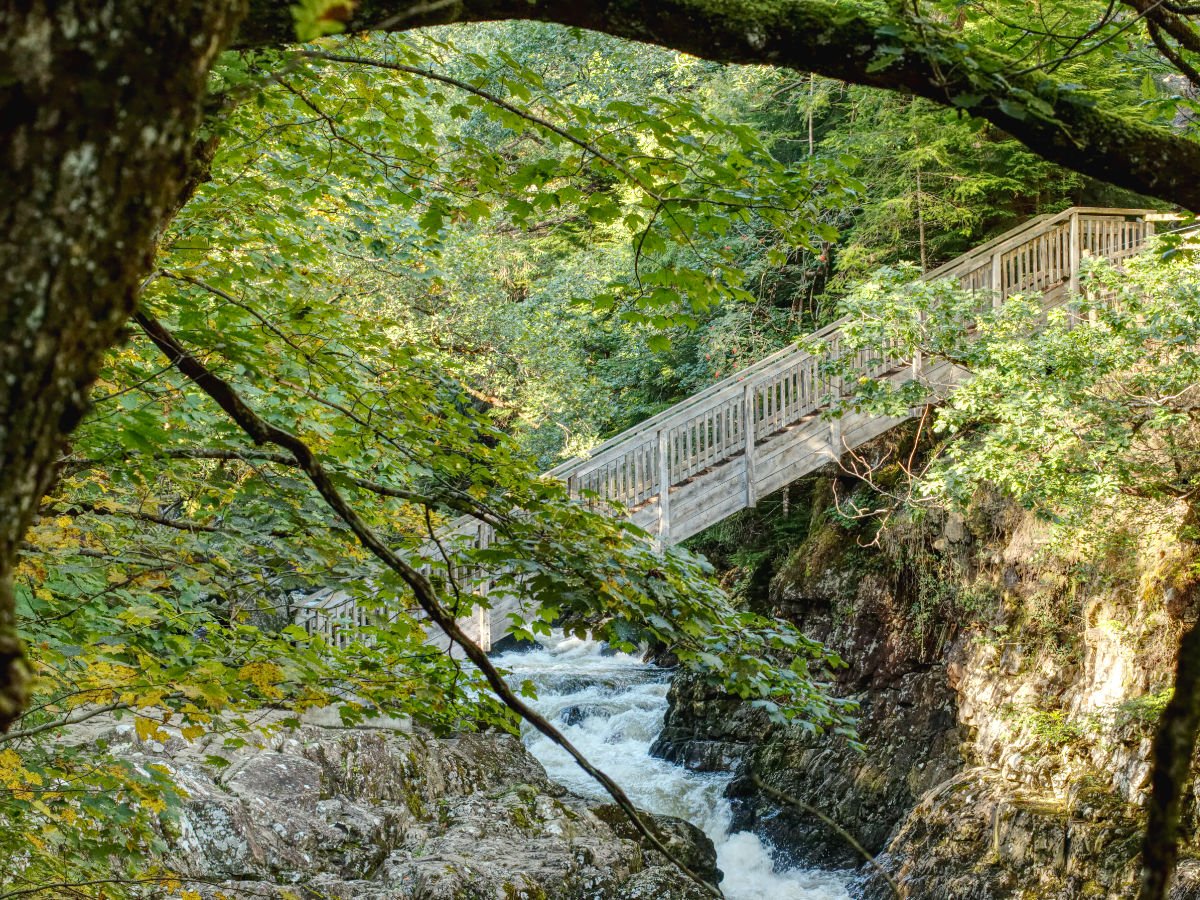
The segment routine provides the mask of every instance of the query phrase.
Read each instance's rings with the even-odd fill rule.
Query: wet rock
[[[663,815],[647,815],[642,818],[674,858],[707,882],[717,885],[722,879],[722,874],[717,866],[717,854],[714,844],[699,828],[680,818]],[[662,865],[667,862],[635,828],[623,811],[615,805],[604,805],[594,808],[595,814],[613,829],[615,833],[628,840],[636,841]]]
[[[803,585],[782,588],[776,598],[807,633],[833,646],[850,665],[838,675],[837,690],[860,701],[858,732],[867,749],[860,753],[841,740],[771,723],[764,714],[685,675],[675,678],[663,730],[651,752],[697,771],[734,772],[729,791],[734,807],[734,830],[752,830],[769,840],[790,864],[839,867],[860,865],[861,854],[818,817],[763,796],[750,780],[754,773],[773,789],[827,812],[871,852],[878,852],[923,793],[958,770],[963,762],[958,748],[964,738],[956,716],[955,692],[949,685],[943,656],[931,662],[924,646],[895,638],[887,607],[890,598],[875,581],[860,579],[858,600],[848,616],[814,593],[848,587],[846,577],[811,572]]]
[[[611,714],[611,710],[600,706],[592,705],[578,705],[565,708],[559,712],[558,718],[561,723],[566,726],[576,725],[589,718],[608,718]]]

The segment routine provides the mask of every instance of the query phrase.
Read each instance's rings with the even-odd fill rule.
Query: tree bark
[[[196,139],[209,69],[244,11],[239,0],[111,0],[107,1],[15,0],[0,12],[0,218],[0,587],[0,729],[7,729],[24,705],[28,679],[15,629],[13,582],[17,548],[53,478],[65,438],[87,410],[87,395],[104,352],[115,344],[132,309],[140,281],[150,269],[157,237],[195,179]]]
[[[1192,778],[1192,768],[1200,725],[1200,627],[1193,623],[1185,630],[1179,645],[1173,695],[1162,716],[1153,746],[1152,790],[1147,809],[1147,824],[1143,842],[1142,881],[1139,900],[1166,900],[1178,859],[1182,816],[1186,793]]]

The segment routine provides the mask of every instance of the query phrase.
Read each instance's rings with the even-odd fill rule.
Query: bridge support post
[[[659,509],[658,534],[658,541],[660,548],[665,548],[670,542],[670,485],[668,436],[667,429],[658,429],[657,436]]]
[[[1070,276],[1067,281],[1067,292],[1069,296],[1079,296],[1080,291],[1079,274],[1080,267],[1084,261],[1084,238],[1078,212],[1074,212],[1070,217]],[[1096,324],[1096,310],[1087,310],[1087,321]],[[1073,313],[1071,318],[1073,326],[1078,320],[1078,313]]]
[[[923,368],[923,351],[919,348],[915,350],[912,360],[912,381],[918,381]],[[917,325],[919,334],[922,332],[926,317],[923,311],[918,310],[916,314]]]
[[[754,459],[755,441],[755,430],[754,391],[751,383],[747,382],[743,385],[743,401],[742,405],[744,438],[745,507],[750,508],[755,506],[757,499],[755,487]]]
[[[830,384],[830,409],[838,415],[830,420],[829,451],[833,461],[839,461],[841,456],[842,432],[841,411],[838,407],[842,393],[842,375],[831,375]],[[841,356],[841,346],[835,341],[830,342],[829,351],[833,359],[839,360]]]

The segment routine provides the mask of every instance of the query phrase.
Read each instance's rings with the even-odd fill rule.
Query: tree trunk
[[[1143,844],[1141,900],[1166,900],[1178,859],[1182,817],[1186,795],[1192,779],[1192,766],[1200,723],[1200,628],[1194,623],[1184,631],[1179,647],[1173,695],[1162,716],[1153,746],[1152,793],[1147,808],[1147,824]]]
[[[7,729],[23,708],[28,676],[15,630],[14,579],[17,548],[54,476],[65,437],[87,410],[88,394],[105,351],[115,344],[152,263],[156,239],[194,181],[195,144],[210,67],[243,13],[241,0],[107,0],[9,0],[0,16],[0,122],[5,123],[0,152],[0,310],[0,729]]]
[[[807,119],[808,141],[808,156],[813,156],[815,151],[814,132],[814,105],[815,83],[815,74],[809,73],[809,82]]]

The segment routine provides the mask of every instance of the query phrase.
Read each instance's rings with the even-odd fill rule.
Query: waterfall
[[[536,709],[559,728],[584,755],[620,784],[638,806],[651,812],[684,818],[704,830],[717,847],[718,864],[725,876],[720,886],[727,900],[847,900],[846,878],[841,873],[774,866],[771,849],[751,832],[730,832],[731,808],[724,794],[730,776],[695,773],[650,755],[650,746],[663,727],[670,673],[645,663],[635,656],[615,653],[600,642],[557,636],[531,651],[506,653],[494,659],[518,683],[527,679],[537,685]],[[604,800],[610,799],[559,747],[528,727],[523,733],[527,747],[546,769],[550,777],[577,794]]]

